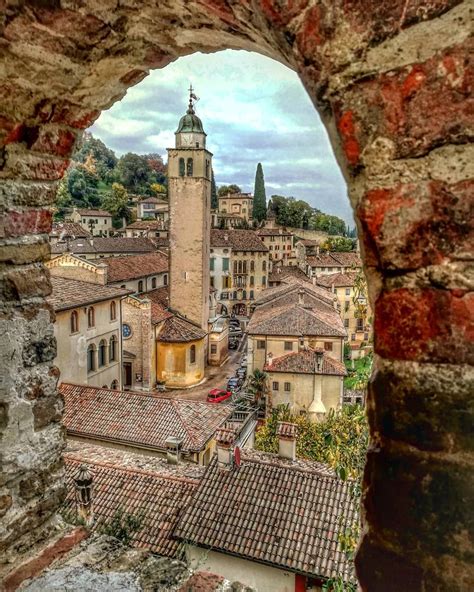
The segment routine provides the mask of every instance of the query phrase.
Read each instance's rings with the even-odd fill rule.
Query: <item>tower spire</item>
[[[193,92],[193,88],[191,83],[189,89],[189,101],[187,113],[190,114],[195,114],[193,100],[197,99],[196,95]]]

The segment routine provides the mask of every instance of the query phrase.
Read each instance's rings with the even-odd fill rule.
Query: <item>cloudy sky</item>
[[[192,83],[200,100],[196,106],[196,113],[201,117],[207,134],[208,148],[214,154],[213,165],[217,185],[235,183],[245,191],[253,191],[256,165],[261,161],[264,171],[267,197],[277,194],[303,199],[325,212],[338,215],[353,225],[345,184],[334,157],[325,131],[297,75],[280,63],[254,53],[229,50],[208,55],[198,53],[178,60],[162,70],[155,71],[138,85],[130,89],[123,100],[101,115],[90,131],[101,139],[119,155],[130,151],[138,153],[158,152],[166,159],[166,148],[174,145],[174,135],[179,119],[186,110],[189,84]]]

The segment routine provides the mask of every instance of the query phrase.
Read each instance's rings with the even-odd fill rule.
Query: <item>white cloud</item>
[[[263,162],[268,196],[276,192],[303,199],[329,213],[339,215],[352,224],[352,219],[344,181],[334,157],[326,132],[301,82],[295,72],[275,61],[254,53],[231,50],[207,55],[196,54],[179,59],[162,70],[155,71],[138,85],[130,89],[125,98],[103,114],[90,130],[120,155],[128,151],[143,152],[159,152],[166,158],[166,149],[174,144],[174,131],[187,106],[187,90],[191,82],[200,100],[195,107],[208,135],[208,147],[214,154],[214,170],[218,184],[238,183],[245,190],[253,190],[256,163]]]

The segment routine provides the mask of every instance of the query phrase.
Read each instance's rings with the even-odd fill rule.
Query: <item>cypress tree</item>
[[[259,222],[266,219],[267,209],[266,200],[266,196],[264,178],[263,169],[261,163],[258,163],[256,171],[254,192],[253,207],[253,218]]]
[[[218,208],[218,199],[216,186],[214,174],[213,169],[211,169],[211,209],[213,209],[217,210]]]

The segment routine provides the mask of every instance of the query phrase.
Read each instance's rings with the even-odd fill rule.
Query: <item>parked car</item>
[[[237,377],[233,377],[228,380],[227,385],[227,389],[234,392],[240,390],[241,384],[242,384],[242,380]]]
[[[243,333],[241,328],[235,328],[231,327],[229,330],[229,335],[231,336],[238,337],[242,337]]]
[[[229,349],[237,349],[239,344],[239,342],[238,338],[234,337],[230,337],[229,340],[228,345]]]
[[[248,360],[247,355],[243,355],[240,361],[240,366],[246,368],[247,366]]]
[[[240,322],[236,319],[231,319],[229,320],[229,324],[231,327],[234,326],[241,328],[240,327]]]
[[[227,390],[216,388],[209,391],[207,398],[207,402],[212,403],[219,403],[226,400],[232,396],[232,392],[227,387]]]
[[[236,377],[241,378],[239,379],[245,380],[247,373],[247,372],[246,368],[241,367],[236,370]]]

